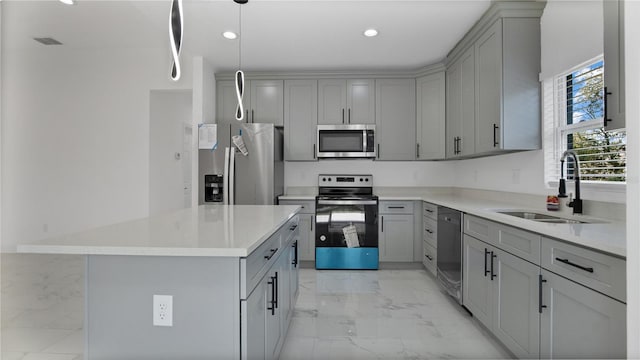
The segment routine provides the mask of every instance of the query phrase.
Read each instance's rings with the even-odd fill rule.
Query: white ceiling
[[[490,5],[490,0],[368,0],[343,1],[337,0],[251,0],[242,7],[241,51],[243,69],[248,71],[265,70],[381,70],[415,69],[441,60]],[[68,49],[111,49],[138,47],[169,49],[168,28],[170,0],[154,1],[77,0],[76,5],[66,6],[55,0],[38,1],[11,0],[3,2],[3,18],[2,22],[3,48],[8,50],[44,46],[33,41],[32,37],[52,37],[62,42]],[[184,0],[184,30],[183,53],[204,56],[212,62],[218,71],[228,71],[238,67],[239,40],[225,40],[220,34],[226,30],[239,31],[239,6],[231,0]],[[361,34],[368,27],[379,29],[379,36],[367,39]]]

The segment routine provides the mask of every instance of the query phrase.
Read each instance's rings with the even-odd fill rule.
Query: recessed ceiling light
[[[368,37],[374,37],[378,35],[378,31],[375,29],[368,29],[364,31],[364,35]]]
[[[72,5],[74,4],[74,0],[58,0],[61,2],[67,5]]]
[[[237,38],[237,34],[231,31],[226,31],[221,35],[225,38],[231,40],[233,40]]]

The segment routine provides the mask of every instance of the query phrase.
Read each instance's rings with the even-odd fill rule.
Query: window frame
[[[567,147],[567,134],[604,127],[604,117],[583,121],[575,124],[567,124],[567,110],[566,105],[567,99],[566,78],[569,74],[603,60],[603,55],[600,55],[552,77],[542,80],[543,104],[543,139],[544,161],[544,180],[548,188],[557,188],[560,176],[560,158]],[[585,189],[589,190],[626,193],[626,182],[612,182],[587,180],[581,179],[581,186]],[[561,82],[565,86],[559,86]],[[572,184],[572,180],[567,183]]]

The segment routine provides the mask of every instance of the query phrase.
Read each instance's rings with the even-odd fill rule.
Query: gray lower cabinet
[[[489,265],[490,246],[485,243],[465,234],[463,238],[463,304],[473,315],[476,319],[490,329],[493,312],[493,307],[491,306],[493,299],[493,290],[491,286],[491,281]]]
[[[315,215],[311,214],[300,214],[300,224],[299,222],[300,230],[300,238],[298,252],[299,259],[303,261],[315,261],[315,231],[314,227],[315,221]]]
[[[626,354],[625,260],[617,257],[484,219],[465,214],[463,246],[463,305],[503,343],[509,350],[519,358],[624,358]]]
[[[185,256],[143,256],[88,255],[86,262],[86,315],[85,319],[86,343],[85,358],[94,360],[111,359],[266,359],[277,358],[285,338],[296,298],[298,269],[295,259],[296,243],[299,239],[298,216],[293,216],[247,257]],[[154,295],[169,295],[173,297],[173,326],[154,326],[151,314]]]
[[[300,205],[302,208],[298,215],[299,219],[299,225],[298,256],[300,261],[315,261],[315,200],[279,200],[279,205]]]
[[[379,240],[379,261],[400,262],[413,262],[414,232],[414,216],[411,214],[387,214],[385,215],[380,215]]]
[[[379,201],[379,227],[378,231],[379,257],[379,261],[396,262],[408,262],[419,261],[414,259],[415,243],[417,242],[421,245],[421,238],[415,238],[416,227],[415,226],[416,222],[414,208],[415,206],[414,201]],[[418,251],[419,255],[423,251]]]
[[[415,79],[377,79],[375,95],[376,123],[377,160],[415,160],[416,156],[416,88]]]
[[[622,303],[565,278],[543,269],[542,274],[543,283],[542,292],[543,307],[540,321],[541,327],[541,357],[547,359],[572,358],[626,358],[626,306]]]
[[[242,349],[243,359],[264,359],[266,350],[265,341],[266,322],[267,316],[272,316],[270,312],[267,314],[267,292],[270,288],[269,282],[271,278],[267,275],[264,277],[249,296],[245,302],[242,302],[242,307],[241,311],[246,317],[245,323],[247,326],[242,327],[242,338],[247,340],[242,343]]]
[[[485,325],[514,354],[519,358],[537,358],[539,354],[539,316],[537,307],[539,291],[538,285],[540,270],[539,266],[526,261],[465,234],[464,239],[464,262],[463,303],[481,323]]]
[[[311,161],[316,160],[316,132],[318,108],[317,99],[317,80],[284,80],[284,156],[286,161]]]
[[[540,334],[539,315],[537,306],[539,298],[539,280],[540,268],[536,265],[498,249],[494,249],[494,275],[496,275],[493,280],[494,312],[492,328],[495,335],[501,341],[519,358],[537,358],[539,354],[539,344]]]
[[[265,317],[265,359],[276,359],[279,351],[278,346],[282,335],[281,326],[282,308],[276,307],[278,292],[278,283],[281,282],[282,276],[277,266],[273,266],[276,267],[267,273],[267,303]],[[251,342],[251,339],[246,340]]]

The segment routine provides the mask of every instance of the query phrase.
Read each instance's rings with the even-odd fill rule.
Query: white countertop
[[[543,210],[539,207],[527,206],[523,203],[517,204],[510,199],[492,200],[456,195],[442,189],[416,188],[374,188],[374,193],[378,196],[380,201],[391,200],[411,200],[424,201],[458,210],[462,212],[534,232],[550,237],[626,258],[626,223],[622,221],[592,218],[588,216],[578,215],[574,216]],[[538,222],[498,213],[494,210],[526,210],[544,213],[565,218],[600,221],[595,223],[569,224],[555,224]],[[287,195],[279,198],[285,200],[309,200],[316,199],[309,194]]]
[[[162,215],[102,227],[66,236],[18,245],[18,252],[27,253],[106,255],[177,256],[246,257],[275,232],[300,210],[300,206],[236,205],[232,206],[218,205],[202,205],[196,208],[185,209]]]

